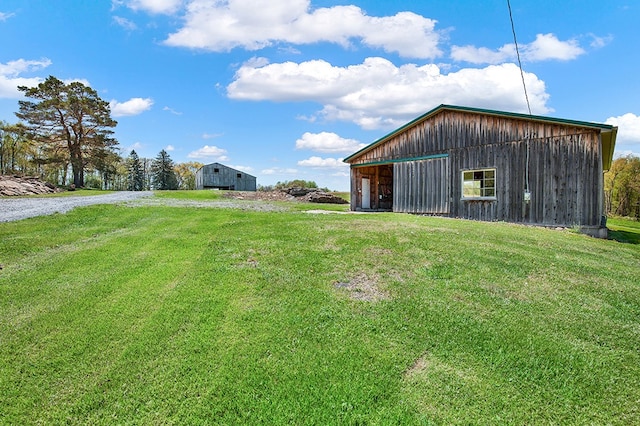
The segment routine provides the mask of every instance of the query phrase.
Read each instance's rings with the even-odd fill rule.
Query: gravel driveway
[[[145,197],[153,196],[153,192],[149,191],[140,191],[136,192],[128,191],[122,191],[104,195],[79,196],[37,198],[33,197],[23,198],[0,198],[0,222],[8,222],[32,217],[57,213],[65,213],[77,207],[98,204],[108,204],[125,202]]]

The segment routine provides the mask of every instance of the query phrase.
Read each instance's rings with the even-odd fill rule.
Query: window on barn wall
[[[481,170],[470,170],[462,171],[462,199],[495,199],[495,177],[496,169],[483,169]]]
[[[241,178],[242,176],[242,174],[238,173],[237,176],[237,178]]]
[[[218,168],[214,168],[214,173],[219,173],[219,169]]]

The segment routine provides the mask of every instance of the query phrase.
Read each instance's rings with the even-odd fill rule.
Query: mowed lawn
[[[279,203],[280,211],[254,211],[247,202],[242,209],[168,206],[91,206],[65,214],[0,224],[0,424],[315,424],[640,424],[640,245],[595,239],[568,231],[397,214],[313,214]]]

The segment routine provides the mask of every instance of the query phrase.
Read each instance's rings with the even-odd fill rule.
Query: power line
[[[532,115],[531,109],[525,82],[523,70],[518,47],[516,36],[515,28],[512,15],[512,12],[509,0],[507,2],[512,30],[518,63],[521,75],[524,91],[526,101],[529,115]]]
[[[509,0],[507,2],[512,30],[516,52],[519,67],[524,90],[525,97],[529,114],[531,116],[532,114],[525,81],[524,74],[520,57],[516,36],[515,28],[513,20],[511,8]],[[525,180],[525,187],[524,198],[526,203],[528,203],[530,199],[529,174],[529,148],[531,135],[529,130],[527,137],[526,146]]]

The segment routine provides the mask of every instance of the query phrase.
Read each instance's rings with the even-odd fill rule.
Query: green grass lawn
[[[592,238],[567,231],[396,214],[312,214],[297,210],[275,211],[185,207],[98,205],[51,216],[0,224],[0,424],[223,424],[640,424],[640,245]]]
[[[640,244],[640,222],[626,219],[616,218],[610,218],[607,222],[607,226],[609,229],[609,237],[618,241],[636,244]]]

